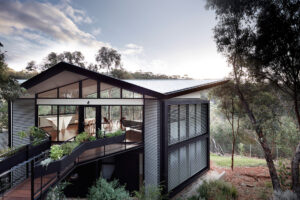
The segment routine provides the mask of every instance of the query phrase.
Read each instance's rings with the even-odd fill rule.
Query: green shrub
[[[151,186],[146,186],[145,188],[144,184],[140,189],[139,191],[134,191],[134,196],[139,200],[163,200],[168,199],[168,195],[164,195],[162,194],[163,190],[163,188],[162,186],[158,186],[158,187],[150,185]]]
[[[104,136],[105,132],[99,129],[98,129],[97,133],[97,137],[100,138],[104,138]]]
[[[238,194],[237,193],[237,189],[233,186],[230,184],[220,180],[217,180],[213,181],[208,181],[210,182],[204,181],[203,183],[198,189],[199,197],[198,195],[198,200],[202,198],[205,199],[224,200],[224,199],[229,200],[233,200],[237,199]],[[192,198],[195,199],[195,197]]]
[[[125,133],[124,132],[124,131],[120,129],[112,133],[109,133],[105,134],[105,137],[109,138],[112,137],[119,136]]]
[[[89,141],[95,141],[97,138],[94,136],[90,136],[89,139]]]
[[[41,143],[41,142],[47,138],[46,136],[46,132],[43,130],[37,127],[33,126],[32,127],[31,126],[27,132],[23,131],[18,132],[19,137],[22,139],[28,137],[30,137],[31,141],[32,146],[33,145],[37,145]]]
[[[66,198],[66,196],[65,196],[63,191],[68,184],[69,186],[69,183],[67,182],[64,182],[60,183],[54,187],[49,189],[49,192],[47,193],[46,200],[65,200]]]
[[[83,132],[79,134],[78,134],[75,139],[75,141],[80,143],[85,142],[89,140],[90,136],[87,132]]]
[[[53,160],[57,160],[61,159],[61,158],[64,154],[64,152],[61,146],[63,145],[52,145],[50,151],[50,158]]]
[[[101,178],[96,181],[96,182],[89,190],[87,197],[88,200],[129,200],[130,198],[130,196],[128,192],[126,191],[124,186],[119,185],[118,181],[116,180],[115,180],[111,182],[107,182],[105,179]]]
[[[79,145],[79,143],[75,141],[71,142],[68,142],[61,145],[62,151],[63,149],[63,154],[66,155],[70,155],[75,148]]]

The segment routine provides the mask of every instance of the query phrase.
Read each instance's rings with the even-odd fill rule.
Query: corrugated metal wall
[[[27,138],[21,139],[18,134],[18,132],[23,131],[27,131],[29,127],[34,126],[35,124],[35,101],[32,99],[18,99],[14,101],[13,100],[12,109],[12,146],[16,147],[21,145],[24,144],[28,144],[29,142],[29,138]]]
[[[32,99],[18,99],[12,102],[12,145],[13,147],[17,147],[29,143],[29,138],[25,138],[21,139],[18,134],[18,132],[23,131],[27,131],[29,127],[34,126],[35,124],[35,101]],[[25,179],[26,179],[26,166],[21,166],[12,172],[11,176],[12,180],[12,184],[15,185],[21,182]]]
[[[145,176],[145,184],[148,185],[157,185],[159,184],[159,180],[160,172],[159,164],[160,156],[159,158],[160,146],[160,108],[159,101],[155,100],[145,100],[145,114],[144,125],[145,123],[144,132],[144,139],[145,143],[144,146],[145,168],[144,174]]]

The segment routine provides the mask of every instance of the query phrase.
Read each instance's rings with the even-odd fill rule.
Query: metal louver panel
[[[201,111],[201,104],[197,104],[196,107],[196,133],[197,135],[201,135],[202,134],[201,131],[202,120]]]
[[[179,183],[180,172],[179,169],[179,158],[178,160],[179,153],[178,155],[178,150],[176,150],[169,153],[168,158],[168,189],[171,190],[176,187]]]
[[[207,128],[208,124],[208,104],[201,104],[201,128],[202,134],[206,134],[208,131],[208,126]]]
[[[187,105],[180,105],[179,115],[180,115],[179,119],[181,120],[179,122],[180,126],[180,141],[187,139]]]
[[[189,137],[192,137],[196,135],[196,105],[192,104],[190,104],[189,107]]]
[[[168,130],[169,139],[168,143],[171,144],[178,142],[179,138],[179,131],[178,124],[179,126],[178,118],[179,120],[178,113],[179,115],[178,109],[178,105],[172,105],[170,106],[169,107],[169,118],[168,122],[169,126],[169,132]]]

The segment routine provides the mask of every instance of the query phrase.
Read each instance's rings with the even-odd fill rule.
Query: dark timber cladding
[[[162,108],[161,111],[161,128],[160,171],[160,180],[164,185],[165,192],[169,192],[170,196],[173,196],[193,181],[200,175],[206,172],[209,168],[209,101],[206,101],[198,99],[171,99],[167,100],[162,100],[161,103]],[[173,137],[177,137],[175,142],[169,139]],[[171,111],[171,107],[176,110]]]

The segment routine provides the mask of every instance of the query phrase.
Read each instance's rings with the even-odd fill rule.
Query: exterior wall
[[[200,98],[172,98],[164,101],[163,112],[163,133],[162,154],[163,158],[161,161],[162,168],[161,175],[161,181],[165,182],[166,191],[170,193],[170,197],[174,195],[190,183],[200,175],[209,169],[209,101],[198,99]]]
[[[185,98],[196,98],[204,100],[208,100],[208,94],[211,89],[206,89],[204,90],[203,90],[187,94],[175,97],[172,99]]]
[[[21,139],[18,134],[18,132],[23,131],[27,131],[29,127],[36,125],[35,124],[35,100],[33,99],[16,99],[12,104],[12,131],[11,129],[12,135],[12,140],[11,142],[13,147],[15,147],[19,146],[23,144],[28,144],[29,142],[29,138],[27,138]]]
[[[145,114],[144,125],[145,123],[144,132],[144,158],[145,162],[144,167],[144,177],[146,185],[155,185],[155,186],[159,185],[160,179],[159,180],[160,174],[160,119],[160,105],[158,100],[145,100]]]
[[[27,138],[21,139],[18,134],[18,132],[23,131],[27,131],[29,127],[34,126],[35,124],[35,100],[33,99],[18,99],[12,102],[11,119],[11,143],[12,147],[17,147],[29,143],[29,138]],[[23,165],[17,168],[11,173],[12,185],[16,185],[26,179],[26,175],[25,177],[26,171],[28,166]]]

